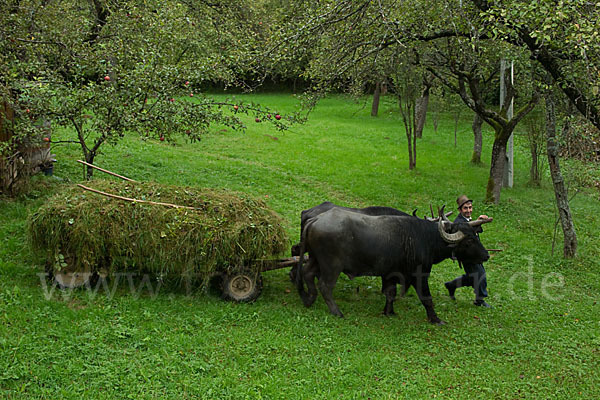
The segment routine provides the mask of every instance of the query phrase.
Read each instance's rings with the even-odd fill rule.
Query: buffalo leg
[[[395,315],[393,307],[393,303],[395,300],[397,292],[397,288],[396,287],[398,280],[396,277],[382,277],[382,292],[386,298],[386,303],[384,307],[383,314],[387,316]]]
[[[401,283],[400,297],[405,297],[406,293],[410,288],[412,286],[414,286],[412,280],[410,276],[409,276],[405,278],[404,279]]]
[[[332,284],[323,279],[319,279],[319,289],[329,309],[332,314],[343,318],[343,315],[333,298],[333,289],[335,286],[335,282]]]
[[[317,290],[315,283],[315,278],[318,272],[318,263],[314,258],[310,258],[308,262],[304,271],[303,278],[306,283],[308,293],[302,299],[306,307],[310,307],[315,301],[318,295]]]
[[[333,298],[333,291],[340,273],[341,269],[333,268],[329,268],[333,264],[329,263],[320,265],[327,265],[328,269],[326,267],[324,272],[322,268],[320,271],[318,286],[322,296],[328,306],[331,313],[336,316],[343,317],[343,315]]]
[[[418,296],[424,307],[425,307],[428,319],[430,322],[439,325],[443,325],[446,323],[439,318],[435,312],[431,294],[428,283],[429,273],[419,273],[414,279],[415,288]]]

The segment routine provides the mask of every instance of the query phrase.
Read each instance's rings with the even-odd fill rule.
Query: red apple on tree
[[[260,122],[262,121],[257,117],[256,119],[255,117],[255,122],[259,123]]]
[[[238,111],[239,108],[238,105],[234,105],[233,108],[235,111]]]
[[[46,137],[45,138],[44,136],[43,141],[48,142],[50,141],[50,138]]]
[[[104,78],[105,81],[110,81],[110,76],[106,75]]]
[[[276,114],[275,117],[276,120],[280,120],[281,118],[282,117],[278,114]]]

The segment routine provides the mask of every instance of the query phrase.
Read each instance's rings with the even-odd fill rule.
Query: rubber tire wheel
[[[59,289],[74,289],[88,286],[93,287],[98,282],[99,276],[95,271],[91,271],[91,269],[82,271],[74,271],[72,267],[69,266],[61,270],[57,270],[47,262],[46,267],[47,276],[50,281],[55,283]]]
[[[260,273],[237,272],[233,272],[230,274],[223,274],[223,296],[225,299],[237,302],[251,302],[257,299],[260,295],[262,291],[263,285],[262,277]]]

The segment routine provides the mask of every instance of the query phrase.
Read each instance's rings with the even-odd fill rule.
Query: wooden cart
[[[238,266],[234,263],[225,265],[212,276],[220,279],[221,283],[222,297],[229,300],[240,302],[249,302],[255,300],[262,292],[262,272],[289,267],[298,263],[299,257],[280,259],[266,259],[246,261],[246,265]],[[58,287],[65,289],[85,287],[95,287],[99,279],[108,279],[108,273],[103,272],[102,268],[82,267],[72,255],[66,254],[59,254],[59,259],[47,260],[46,269],[48,278],[54,281]],[[100,191],[78,184],[81,189],[120,200],[162,206],[181,208],[194,208],[146,200],[128,198]],[[129,178],[98,167],[81,160],[77,161],[82,164],[126,181],[137,182]]]
[[[255,260],[252,265],[246,267],[232,268],[215,274],[214,278],[220,278],[220,286],[223,298],[227,300],[238,302],[250,302],[255,300],[260,296],[263,287],[262,272],[286,268],[294,265],[299,262],[299,256],[289,258],[277,259]],[[67,258],[60,261],[67,265],[59,270],[55,269],[56,264],[50,265],[49,262],[46,266],[47,276],[56,283],[59,288],[66,289],[71,289],[87,287],[93,287],[98,284],[98,279],[109,279],[106,274],[80,269],[76,271],[70,269],[69,265],[73,262]]]

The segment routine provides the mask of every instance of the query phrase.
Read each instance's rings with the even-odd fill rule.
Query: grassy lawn
[[[254,304],[237,304],[222,301],[217,292],[193,293],[163,288],[157,292],[154,281],[121,280],[120,286],[109,284],[96,292],[52,290],[39,275],[43,270],[42,261],[33,256],[25,240],[25,218],[64,183],[76,182],[83,177],[78,147],[55,146],[58,161],[52,178],[38,177],[30,194],[0,204],[0,398],[118,398],[295,399],[366,398],[377,399],[418,398],[600,398],[600,285],[599,192],[579,192],[571,201],[579,242],[579,256],[573,260],[562,260],[562,238],[559,226],[553,256],[552,251],[557,216],[551,184],[546,176],[541,189],[528,186],[528,158],[523,136],[516,135],[515,188],[503,190],[500,206],[483,205],[492,141],[491,132],[484,132],[484,166],[471,165],[472,133],[466,111],[459,127],[458,146],[454,146],[454,122],[451,115],[443,115],[436,135],[430,120],[418,145],[417,169],[409,172],[405,133],[393,101],[383,102],[379,118],[370,117],[370,104],[357,104],[341,96],[323,99],[306,124],[281,132],[249,118],[246,132],[237,132],[217,127],[199,143],[163,142],[131,135],[96,159],[97,165],[138,180],[151,180],[169,184],[229,188],[259,196],[283,216],[291,242],[298,240],[300,211],[326,200],[349,206],[386,205],[422,215],[444,204],[454,210],[457,195],[464,192],[474,199],[475,213],[485,213],[495,218],[481,237],[486,247],[500,249],[486,265],[492,310],[473,307],[473,293],[467,288],[457,290],[457,301],[450,300],[442,283],[462,274],[457,264],[448,260],[433,267],[430,285],[438,315],[449,323],[441,327],[430,325],[414,290],[396,302],[396,318],[380,315],[385,301],[377,278],[339,279],[334,296],[346,318],[332,317],[320,295],[313,307],[304,308],[284,269],[263,273],[264,291]],[[265,104],[284,115],[295,108],[296,98],[286,93],[236,97]]]

